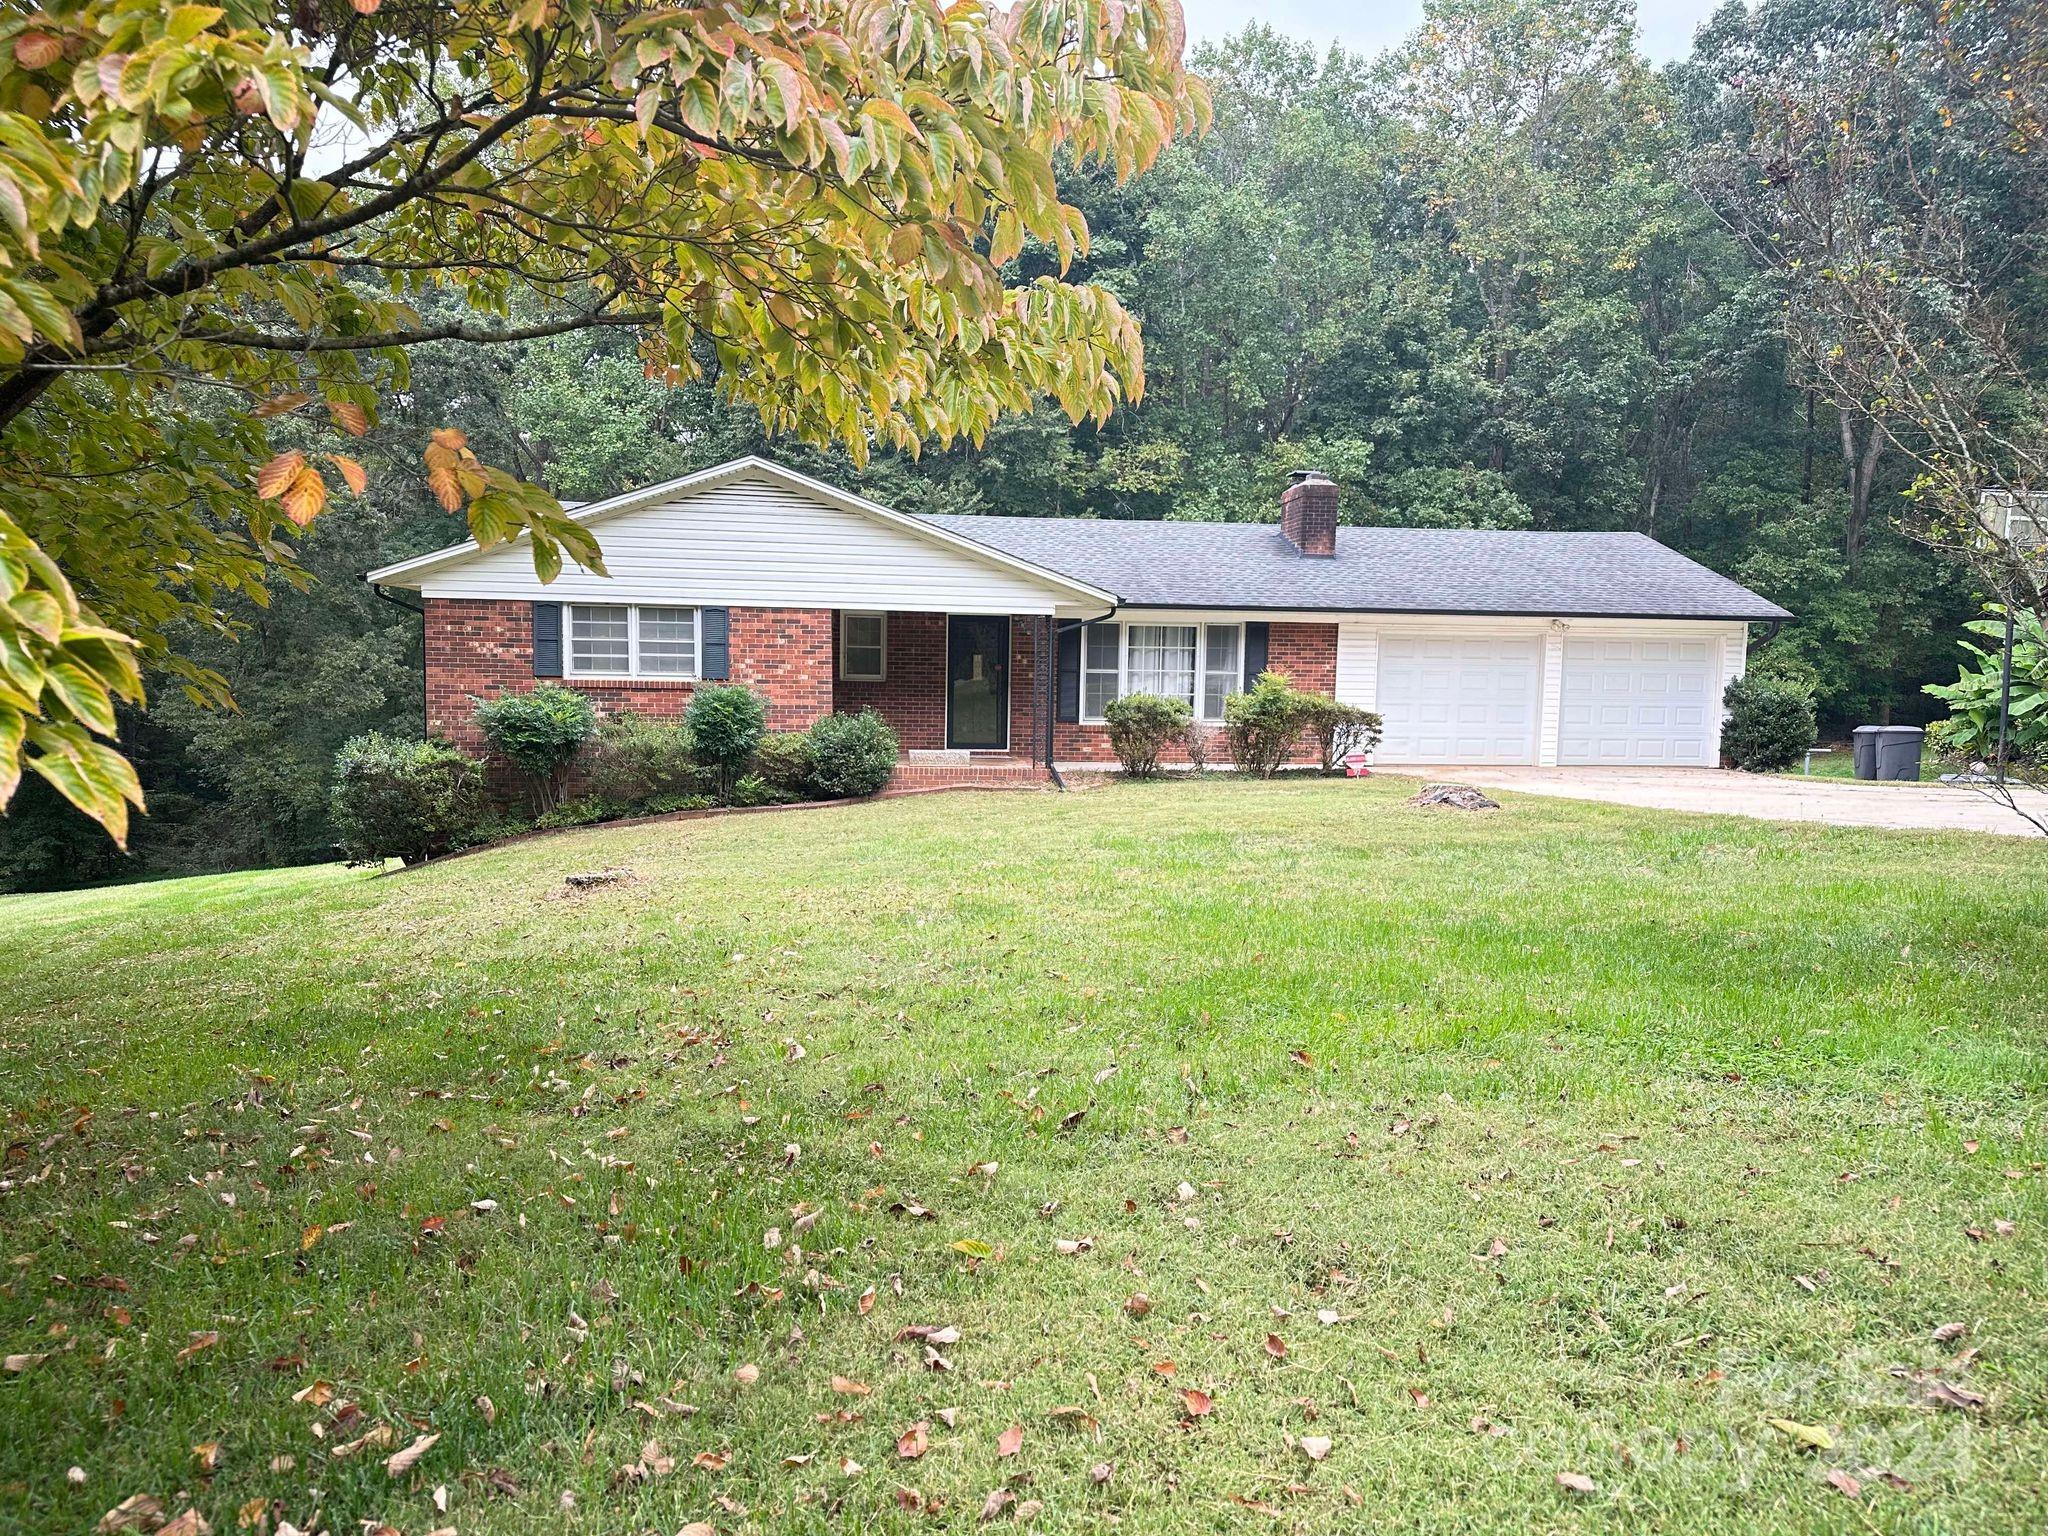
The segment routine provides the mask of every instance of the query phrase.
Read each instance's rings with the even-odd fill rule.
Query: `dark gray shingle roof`
[[[921,520],[1026,561],[1115,593],[1125,606],[1772,620],[1792,617],[1787,611],[1642,534],[1606,532],[1584,533],[1341,527],[1334,557],[1304,557],[1271,525],[926,514]]]

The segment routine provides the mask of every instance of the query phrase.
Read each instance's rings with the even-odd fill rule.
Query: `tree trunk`
[[[1857,423],[1847,411],[1837,413],[1850,507],[1844,542],[1844,550],[1850,571],[1854,572],[1859,564],[1869,520],[1874,482],[1882,451],[1883,433],[1877,421],[1865,417],[1862,422],[1862,440],[1858,442]]]
[[[1805,429],[1803,441],[1803,454],[1801,503],[1810,506],[1813,498],[1813,475],[1814,453],[1813,439],[1814,423],[1814,391],[1809,389],[1805,391]]]

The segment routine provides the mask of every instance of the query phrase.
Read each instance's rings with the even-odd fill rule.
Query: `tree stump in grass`
[[[1409,803],[1424,806],[1441,806],[1471,811],[1499,808],[1499,804],[1474,786],[1451,783],[1428,783]]]

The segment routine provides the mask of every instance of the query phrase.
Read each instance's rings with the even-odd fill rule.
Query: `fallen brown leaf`
[[[137,1494],[129,1497],[102,1516],[95,1529],[102,1534],[133,1530],[154,1532],[165,1523],[161,1501],[149,1494]]]
[[[436,1433],[417,1435],[410,1444],[387,1458],[385,1466],[388,1476],[393,1479],[401,1478],[414,1466],[439,1439],[440,1435]]]

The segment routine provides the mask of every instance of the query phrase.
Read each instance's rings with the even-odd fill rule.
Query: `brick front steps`
[[[884,795],[935,788],[1050,788],[1051,780],[1044,765],[1023,757],[997,753],[925,752],[914,751],[899,759],[896,769],[882,791]]]

